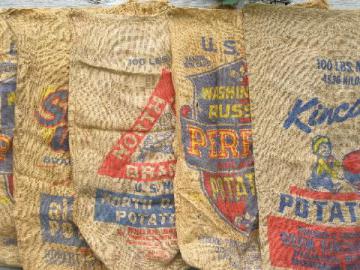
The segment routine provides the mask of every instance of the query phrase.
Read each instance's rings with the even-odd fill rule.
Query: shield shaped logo
[[[239,60],[234,62],[204,73],[190,76],[188,78],[193,83],[194,89],[194,111],[195,117],[199,122],[213,124],[228,124],[249,123],[251,122],[249,107],[249,96],[248,87],[247,66],[245,60]]]
[[[187,77],[194,85],[194,102],[193,107],[185,105],[181,108],[180,117],[183,147],[187,164],[191,167],[201,172],[200,180],[204,194],[218,215],[234,228],[240,232],[248,235],[255,229],[258,211],[257,206],[254,178],[252,147],[251,122],[248,86],[247,69],[244,59],[233,62],[204,73]]]
[[[257,203],[254,182],[254,175],[253,170],[250,169],[245,172],[239,173],[212,173],[202,172],[201,179],[202,177],[202,187],[204,192],[210,203],[217,213],[229,224],[238,231],[248,235],[256,228],[258,211],[257,210]]]

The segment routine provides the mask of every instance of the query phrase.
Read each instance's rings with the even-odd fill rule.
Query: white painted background
[[[86,6],[93,5],[89,2],[94,1],[102,2],[101,3],[107,5],[122,3],[126,2],[126,0],[0,0],[0,7],[46,7],[75,6]],[[218,1],[214,0],[170,0],[168,1],[177,6],[188,6],[207,7],[213,5]],[[328,0],[332,8],[341,9],[360,8],[360,0]],[[304,2],[304,0],[294,0],[291,2],[295,3]],[[254,1],[256,0],[241,0],[244,2]]]

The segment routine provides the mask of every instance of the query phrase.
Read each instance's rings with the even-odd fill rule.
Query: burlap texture
[[[68,142],[67,117],[68,82],[70,33],[67,17],[67,10],[18,10],[12,12],[8,20],[10,26],[16,37],[18,53],[17,100],[17,105],[15,114],[16,130],[14,137],[14,156],[15,196],[16,202],[15,213],[18,241],[24,269],[88,269],[101,268],[101,264],[93,258],[91,252],[76,227],[72,222],[73,189],[71,183],[71,165]]]
[[[248,93],[247,69],[245,54],[242,11],[216,10],[179,9],[172,13],[171,25],[172,63],[174,85],[176,90],[177,134],[178,140],[176,146],[178,158],[175,180],[175,190],[177,227],[180,250],[185,261],[191,265],[203,269],[260,269],[260,255],[257,240],[257,208],[252,155],[251,122]]]
[[[18,53],[18,69],[16,98],[17,104],[15,115],[16,129],[14,137],[14,158],[15,198],[16,202],[15,215],[19,247],[24,269],[102,269],[103,265],[93,257],[92,253],[73,222],[72,217],[74,198],[74,192],[71,179],[71,164],[69,151],[67,121],[67,110],[69,71],[69,57],[71,36],[69,21],[67,15],[69,11],[65,9],[41,10],[14,10],[9,14],[8,22],[16,38]]]
[[[167,11],[161,9],[147,8],[140,5],[134,9],[136,16],[93,15],[82,13],[74,13],[72,18],[75,35],[71,63],[69,113],[71,152],[74,167],[73,174],[77,192],[77,199],[75,209],[75,220],[89,245],[109,269],[182,269],[186,267],[180,256],[176,235],[173,190],[173,181],[176,160],[172,148],[174,135],[175,119],[173,108],[174,102],[174,91],[169,70],[170,64],[170,46]]]
[[[15,44],[13,41],[12,34],[6,24],[4,19],[6,10],[0,10],[0,99],[1,103],[0,112],[1,116],[0,137],[0,222],[0,265],[20,266],[18,251],[16,244],[16,237],[15,224],[13,218],[14,201],[13,198],[12,149],[12,141],[14,129],[14,109],[15,99],[16,77],[16,53]]]
[[[359,223],[360,183],[359,172],[360,114],[359,39],[357,28],[360,22],[360,11],[337,11],[305,10],[255,5],[245,8],[246,51],[249,63],[251,111],[253,120],[254,144],[254,152],[256,164],[255,176],[259,202],[261,250],[264,269],[358,269],[360,264],[360,230]]]

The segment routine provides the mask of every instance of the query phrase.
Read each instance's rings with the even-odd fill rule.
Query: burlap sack
[[[0,129],[0,218],[0,265],[20,266],[19,257],[16,245],[16,234],[13,216],[14,203],[13,196],[12,143],[14,128],[14,110],[15,100],[16,78],[16,56],[15,43],[13,42],[12,35],[4,19],[4,11],[0,11],[0,100],[1,104],[0,109],[1,120]]]
[[[15,195],[17,202],[16,211],[17,225],[20,247],[20,251],[24,261],[24,269],[83,269],[102,268],[101,264],[93,258],[92,254],[73,222],[73,215],[74,191],[72,187],[67,126],[67,110],[70,42],[71,38],[68,10],[48,10],[23,10],[13,11],[9,19],[9,23],[19,42],[18,98],[19,104],[16,114],[17,131],[15,135],[16,148],[14,149],[15,159],[15,184],[17,191]],[[128,4],[108,9],[90,9],[89,12],[119,13],[126,12],[133,14],[144,12],[136,8],[140,5],[132,2]],[[163,3],[153,4],[154,9],[162,9],[167,5]]]
[[[175,123],[174,110],[174,93],[170,70],[170,46],[167,11],[151,12],[139,5],[138,16],[91,15],[83,13],[76,13],[72,15],[73,26],[75,34],[70,76],[69,116],[71,152],[74,167],[73,176],[78,194],[75,206],[75,220],[91,248],[109,269],[182,269],[186,267],[180,256],[175,226],[173,183],[176,161],[172,147]]]
[[[201,269],[260,269],[260,255],[257,240],[257,208],[252,150],[251,120],[249,102],[247,65],[244,50],[243,20],[241,11],[215,10],[180,10],[173,11],[171,23],[172,63],[174,85],[176,90],[177,132],[178,141],[176,146],[178,157],[175,181],[176,214],[179,243],[181,252],[186,262]]]
[[[68,10],[15,10],[11,12],[8,21],[16,37],[18,52],[17,103],[15,118],[17,127],[14,137],[14,154],[15,198],[16,202],[15,213],[18,241],[24,269],[103,269],[102,264],[93,257],[92,253],[73,222],[73,217],[74,192],[71,179],[71,164],[69,150],[67,120],[67,112],[70,42],[71,38],[69,21],[67,16]]]
[[[360,41],[357,31],[360,20],[360,11],[333,11],[305,10],[277,7],[249,6],[245,10],[246,50],[249,63],[251,112],[253,118],[255,169],[255,177],[258,194],[260,218],[260,234],[264,269],[359,269],[360,261],[360,167],[360,135],[360,76],[359,47]]]

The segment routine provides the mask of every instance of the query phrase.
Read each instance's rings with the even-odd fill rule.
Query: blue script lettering
[[[287,129],[294,125],[301,130],[309,134],[312,130],[311,127],[320,125],[326,122],[327,125],[343,122],[349,119],[355,118],[360,115],[360,99],[357,99],[354,104],[344,103],[341,104],[335,108],[328,108],[323,105],[317,98],[314,98],[305,103],[302,99],[297,99],[293,107],[288,114],[288,116],[284,123],[283,127]],[[306,121],[299,119],[305,112],[310,113],[310,115]]]

